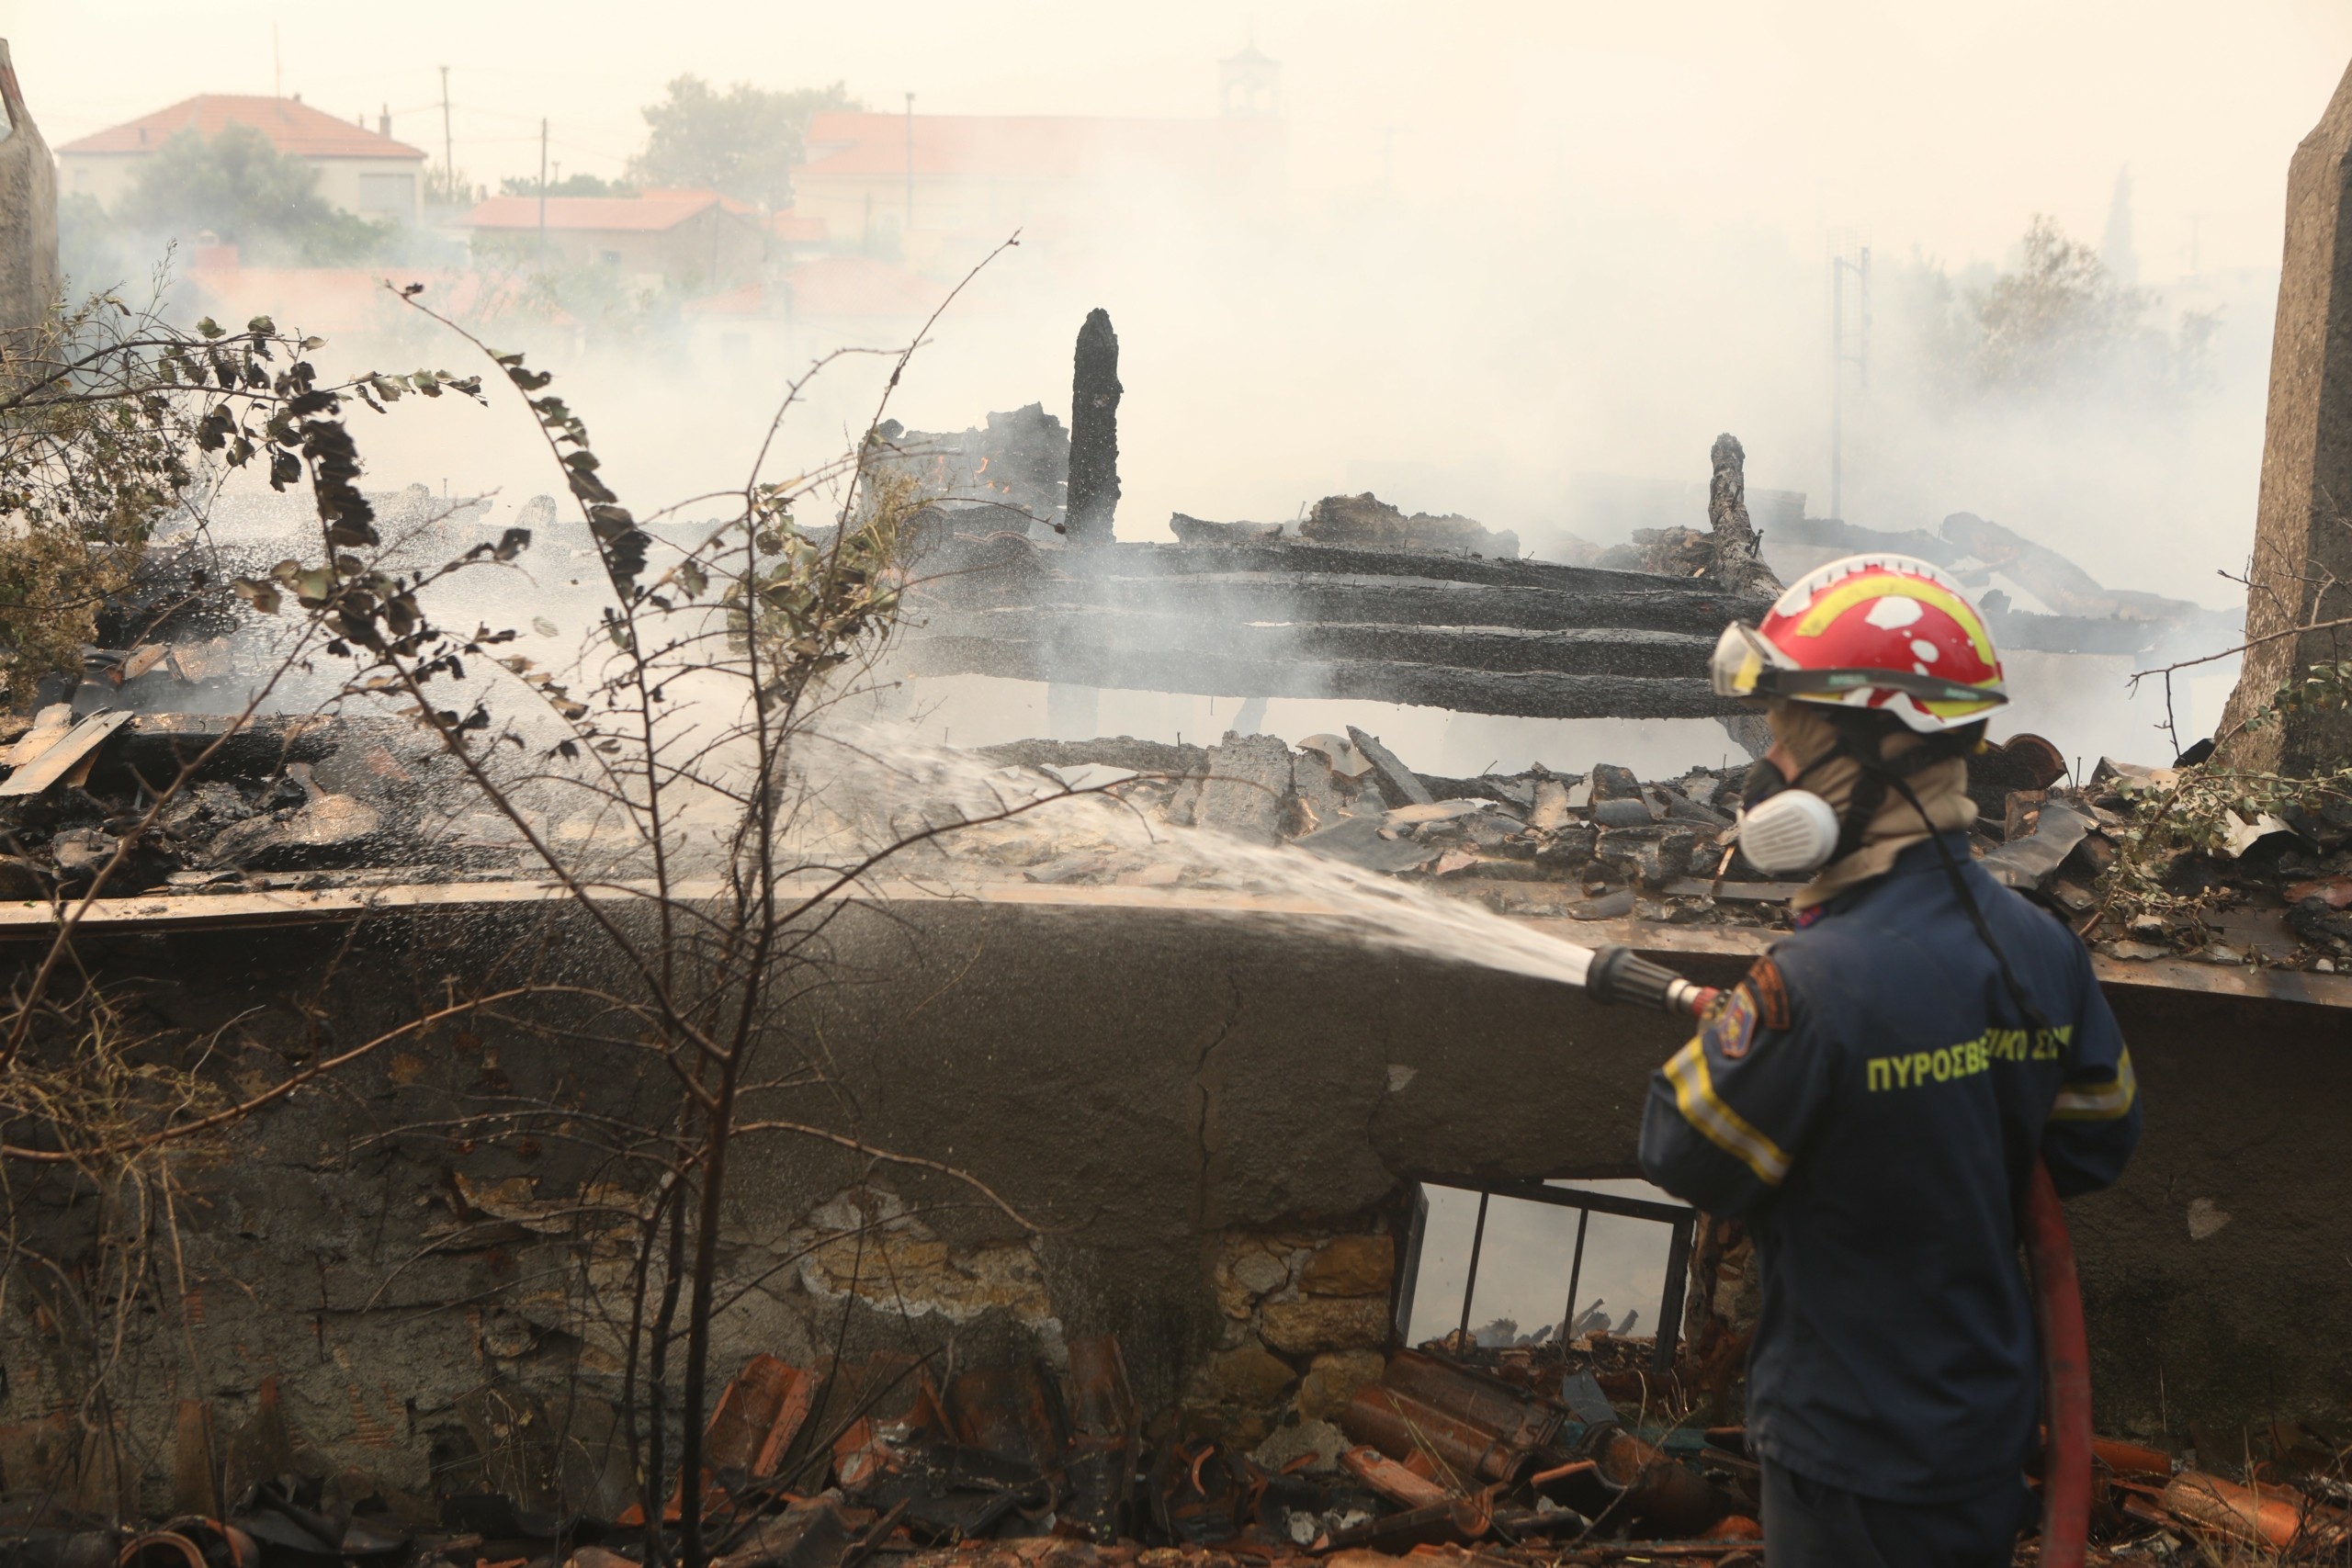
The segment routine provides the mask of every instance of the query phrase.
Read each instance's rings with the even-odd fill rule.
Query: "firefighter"
[[[1756,1241],[1763,1282],[1747,1382],[1747,1441],[1761,1463],[1766,1556],[1775,1568],[2006,1564],[2030,1510],[2022,1473],[2036,1438],[2039,1356],[2033,1314],[2018,1252],[2022,1197],[2037,1158],[2067,1197],[2116,1180],[2142,1124],[2131,1060],[2079,940],[2060,921],[1972,863],[1965,759],[2007,693],[1985,622],[1954,581],[1925,561],[1886,554],[1833,561],[1789,588],[1759,626],[1728,627],[1713,660],[1717,692],[1764,703],[1774,742],[1743,788],[1740,845],[1760,871],[1812,877],[1792,900],[1797,919],[1682,1050],[1652,1077],[1640,1155],[1650,1179],[1711,1214],[1743,1219]]]

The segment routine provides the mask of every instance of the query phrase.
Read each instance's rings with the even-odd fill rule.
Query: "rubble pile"
[[[1294,747],[1272,736],[1227,734],[1216,747],[1169,746],[1123,737],[1080,742],[1025,741],[986,749],[984,757],[1083,787],[1104,784],[1159,822],[1221,829],[1261,842],[1287,841],[1354,865],[1478,896],[1502,912],[1530,917],[1785,927],[1794,883],[1765,877],[1738,854],[1733,828],[1744,768],[1697,769],[1676,779],[1645,781],[1608,762],[1460,779],[1416,773],[1374,737],[1351,727],[1345,735],[1310,735]],[[2352,773],[2304,781],[2237,774],[2203,763],[2157,770],[2102,759],[2086,784],[2064,784],[2069,766],[2051,741],[2024,733],[1971,758],[1969,793],[1980,810],[1970,848],[1989,874],[2062,914],[2101,954],[2124,961],[2182,957],[2215,964],[2339,973],[2352,967]],[[1197,872],[1108,853],[1066,853],[1011,827],[978,832],[963,852],[1036,882],[1182,884]]]
[[[1515,558],[1521,554],[1518,535],[1508,530],[1494,530],[1461,514],[1407,513],[1368,491],[1354,496],[1336,495],[1320,498],[1296,524],[1208,521],[1180,513],[1172,513],[1169,526],[1180,542],[1188,545],[1302,542],[1361,548]]]
[[[1761,878],[1729,851],[1739,770],[1696,770],[1677,780],[1645,783],[1625,768],[1598,763],[1580,774],[1557,774],[1539,765],[1519,773],[1457,780],[1416,773],[1368,732],[1351,727],[1346,734],[1308,736],[1294,748],[1275,736],[1227,734],[1215,748],[1163,746],[1123,737],[1089,742],[1025,741],[986,749],[981,755],[1006,765],[1041,769],[1074,787],[1110,787],[1131,807],[1169,826],[1209,828],[1264,844],[1283,841],[1375,872],[1419,878],[1483,896],[1508,913],[1605,919],[1632,914],[1660,919],[1763,923],[1777,918],[1766,901],[1785,898],[1792,887]],[[1039,882],[1182,883],[1195,871],[1119,855],[1044,854],[1018,825],[978,833],[960,852]]]
[[[890,1350],[816,1371],[755,1354],[724,1392],[705,1431],[702,1537],[719,1568],[1220,1568],[1317,1562],[1342,1568],[1407,1560],[1428,1568],[1673,1562],[1758,1568],[1760,1471],[1740,1427],[1695,1427],[1657,1381],[1561,1368],[1607,1349],[1560,1356],[1505,1349],[1509,1379],[1432,1347],[1396,1349],[1340,1413],[1337,1450],[1269,1466],[1176,1409],[1148,1419],[1132,1393],[1114,1336],[1072,1341],[1061,1371],[1036,1360],[943,1372],[933,1359]],[[187,1512],[141,1533],[74,1529],[56,1515],[17,1528],[11,1560],[50,1568],[317,1568],[332,1563],[431,1568],[633,1568],[650,1559],[643,1506],[583,1512],[549,1476],[578,1472],[577,1456],[543,1465],[516,1455],[511,1472],[538,1476],[528,1496],[460,1467],[439,1499],[350,1497],[351,1485],[287,1473],[249,1485],[231,1508]],[[2256,1549],[2269,1561],[2336,1561],[2352,1535],[2335,1451],[2302,1428],[2282,1423],[2244,1481],[2178,1464],[2164,1450],[2105,1438],[2096,1442],[2095,1532],[2102,1562],[2210,1561],[2211,1552]],[[611,1501],[628,1495],[608,1454],[591,1493]],[[670,1487],[664,1543],[675,1550],[684,1480]],[[550,1424],[511,1410],[514,1442],[562,1442],[523,1435]],[[209,1478],[198,1465],[178,1488],[201,1505]],[[2018,1561],[2038,1561],[2030,1537]]]
[[[141,713],[110,707],[82,715],[62,702],[0,726],[0,899],[40,899],[81,894],[128,840],[130,847],[107,880],[108,897],[160,892],[209,895],[267,887],[375,880],[514,876],[519,865],[520,837],[483,811],[451,816],[424,782],[435,761],[430,739],[402,721],[345,717]],[[171,794],[153,823],[140,829],[156,798]]]
[[[2081,839],[2043,886],[2100,952],[2119,959],[2148,959],[2177,953],[2211,963],[2306,969],[2325,974],[2352,970],[2352,771],[2302,780],[2239,772],[2207,763],[2151,770],[2103,760],[2085,789],[2052,793],[2045,803],[2021,802],[2020,817],[2039,813],[2027,836]]]
[[[0,900],[73,897],[132,839],[107,887],[115,896],[532,876],[537,866],[511,822],[433,783],[447,772],[430,737],[396,718],[164,712],[164,701],[200,698],[204,682],[229,679],[226,648],[211,638],[92,652],[92,675],[74,699],[0,721]],[[1738,852],[1734,827],[1743,768],[1706,768],[1648,782],[1610,762],[1458,779],[1418,773],[1374,736],[1354,727],[1299,740],[1230,732],[1213,747],[1114,739],[1014,742],[981,750],[977,758],[1043,787],[1104,788],[1151,826],[1209,829],[1260,845],[1287,844],[1352,865],[1477,897],[1501,913],[1533,918],[1783,928],[1796,884],[1758,874]],[[2352,773],[2298,781],[2230,772],[2207,762],[2153,769],[2104,759],[2081,785],[2052,743],[2023,734],[1971,760],[1970,792],[1980,811],[1971,847],[1987,872],[2061,913],[2102,955],[2342,973],[2352,967]],[[925,847],[967,873],[1069,886],[1226,886],[1213,853],[1165,854],[1166,833],[1097,838],[1019,817],[948,835]],[[548,840],[580,854],[596,851],[612,831],[551,795],[526,802]],[[204,760],[143,833],[137,825],[184,767]]]

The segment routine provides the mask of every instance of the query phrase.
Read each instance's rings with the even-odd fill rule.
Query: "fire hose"
[[[2046,1166],[2037,1159],[2028,1183],[2019,1225],[2031,1280],[2043,1359],[2045,1438],[2042,1483],[2043,1520],[2042,1568],[2081,1568],[2086,1561],[2094,1461],[2087,1338],[2074,1255],[2062,1205]],[[1678,1017],[1703,1018],[1716,1004],[1721,991],[1689,980],[1622,947],[1607,947],[1590,953],[1584,987],[1595,1002],[1645,1007]]]

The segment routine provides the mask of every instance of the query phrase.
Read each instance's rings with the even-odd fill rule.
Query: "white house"
[[[280,155],[305,163],[319,171],[318,192],[331,205],[366,219],[413,222],[418,215],[420,175],[427,154],[390,137],[388,116],[373,130],[290,98],[203,94],[135,120],[74,141],[57,149],[60,197],[85,193],[112,209],[132,186],[142,165],[176,135],[192,130],[210,139],[231,125],[247,126],[267,136]]]

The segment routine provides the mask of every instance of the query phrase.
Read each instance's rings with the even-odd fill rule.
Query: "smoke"
[[[1600,502],[1618,480],[1690,486],[1694,527],[1713,436],[1742,438],[1752,489],[1805,491],[1815,516],[1828,512],[1828,230],[1860,225],[1878,259],[1872,366],[1848,386],[1844,511],[1850,523],[1899,531],[1973,511],[2071,557],[2109,584],[2230,606],[2251,534],[2278,214],[2234,193],[2278,186],[2286,152],[2325,98],[2307,39],[2287,84],[2278,16],[2265,12],[2203,43],[2199,105],[2147,96],[2161,30],[2065,23],[2030,60],[1973,37],[1917,71],[1835,73],[1829,62],[1894,58],[1886,25],[1827,6],[1766,20],[1726,13],[1671,37],[1626,19],[1568,26],[1532,8],[1453,28],[1396,14],[1336,31],[1270,13],[1256,44],[1283,64],[1285,112],[1264,168],[1247,179],[1204,179],[1158,158],[1097,158],[1085,180],[1007,179],[922,193],[902,257],[934,299],[1008,234],[1021,234],[941,319],[890,409],[911,429],[956,430],[1034,400],[1067,422],[1072,338],[1089,309],[1107,309],[1122,340],[1120,537],[1165,541],[1168,513],[1283,521],[1322,495],[1371,489],[1409,511],[1462,512],[1554,555],[1575,535],[1608,546],[1638,523]],[[639,513],[741,481],[786,383],[826,346],[894,343],[921,324],[912,309],[733,318],[667,297],[634,311],[483,309],[467,317],[498,347],[529,350],[588,421],[612,483]],[[1924,394],[1911,285],[1939,272],[1960,296],[2009,269],[2032,213],[2050,209],[2077,236],[2098,235],[2126,152],[2134,172],[2133,239],[2153,328],[2177,334],[2182,310],[2219,310],[2200,382],[2155,396],[2120,374],[2050,397],[1988,396],[1960,406]],[[918,112],[1211,114],[1216,60],[1247,36],[1247,16],[1213,12],[1164,39],[1099,37],[990,25],[917,5],[893,31],[908,68],[989,77],[988,91],[918,82]],[[1714,725],[1577,726],[1276,701],[1256,721],[1292,737],[1349,720],[1405,741],[1408,760],[1432,773],[1616,760],[1653,773],[1723,757]],[[359,427],[376,485],[492,495],[492,528],[552,484],[525,413],[437,404]],[[632,110],[678,69],[731,81],[741,59],[795,58],[808,84],[843,76],[868,102],[895,103],[895,71],[855,29],[829,23],[785,57],[721,39],[712,17],[667,39],[635,78],[597,77],[595,138],[618,158],[639,133]],[[2124,701],[2119,664],[2020,660],[2020,710],[2091,732],[2086,751],[2159,752],[2149,713]],[[767,471],[786,479],[854,441],[880,399],[884,364],[840,364],[786,424]],[[956,739],[990,740],[1054,728],[1043,689],[962,679],[927,683],[916,705]],[[1238,701],[1103,693],[1092,711],[1103,731],[1215,740]],[[382,335],[365,318],[328,327],[330,365],[465,361],[465,345],[411,333]],[[528,564],[535,592],[566,590],[560,528]],[[951,234],[924,231],[922,214],[953,198],[967,216]],[[434,274],[427,301],[465,295],[462,279]],[[2207,211],[2193,270],[2183,216]],[[345,48],[325,33],[300,45],[313,55]],[[2182,733],[2211,725],[2203,695]]]

